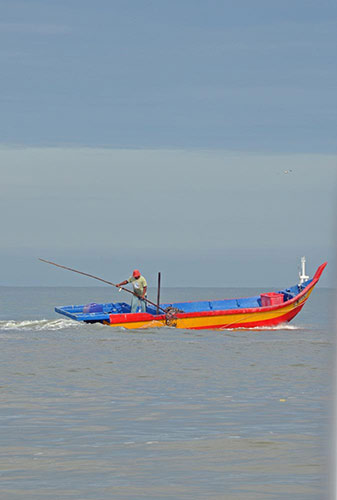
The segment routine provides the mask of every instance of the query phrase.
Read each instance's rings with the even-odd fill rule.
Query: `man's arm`
[[[116,285],[118,287],[128,284],[128,280],[125,280]]]
[[[147,290],[147,286],[144,286],[143,291],[142,297],[140,298],[144,299],[146,295]]]

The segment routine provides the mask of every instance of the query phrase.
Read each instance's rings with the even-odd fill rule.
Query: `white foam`
[[[229,328],[225,327],[219,329],[226,332],[226,330],[231,331],[239,330],[246,331],[270,331],[285,330],[289,330],[296,331],[305,329],[304,327],[291,325],[287,324],[279,324],[281,325],[271,326],[260,326],[245,328],[242,327],[238,328],[232,327],[234,328],[228,327]]]
[[[286,324],[279,324],[281,325],[273,326],[267,326],[252,328],[250,329],[269,330],[302,330],[303,328],[303,327]]]
[[[83,327],[84,324],[70,319],[65,319],[61,319],[51,320],[44,319],[40,320],[28,320],[16,321],[14,320],[0,321],[0,331],[15,330],[36,330],[34,331],[49,330],[53,331],[57,330],[61,330],[69,328],[78,328]]]

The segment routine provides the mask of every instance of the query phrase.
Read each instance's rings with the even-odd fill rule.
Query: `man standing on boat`
[[[146,298],[147,287],[147,283],[145,278],[140,274],[139,270],[133,270],[133,275],[128,279],[116,285],[119,287],[125,285],[132,282],[134,295],[132,296],[131,309],[131,313],[136,313],[139,307],[141,308],[141,312],[146,312],[146,303],[144,299]]]

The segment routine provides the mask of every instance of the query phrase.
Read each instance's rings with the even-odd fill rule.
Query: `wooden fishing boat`
[[[99,304],[93,303],[85,305],[56,307],[55,311],[72,319],[89,323],[99,322],[103,324],[115,327],[123,327],[129,329],[170,326],[183,329],[247,329],[272,326],[288,323],[299,313],[319,280],[327,264],[325,261],[317,270],[313,278],[308,280],[303,264],[300,283],[291,287],[275,292],[262,293],[257,296],[245,298],[160,304],[157,308],[152,305],[147,305],[146,312],[131,313],[130,305],[123,303],[115,303]]]

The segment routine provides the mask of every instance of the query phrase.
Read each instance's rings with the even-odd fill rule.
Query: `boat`
[[[87,323],[100,323],[114,327],[122,327],[127,329],[154,328],[168,326],[183,329],[214,329],[218,330],[231,329],[248,329],[266,327],[272,327],[289,322],[300,312],[319,280],[327,263],[326,262],[319,266],[313,278],[309,279],[305,272],[305,257],[302,257],[302,270],[299,283],[288,288],[274,292],[266,292],[256,296],[245,298],[228,299],[159,304],[147,303],[146,312],[131,313],[131,306],[125,302],[111,303],[62,306],[54,308],[56,312],[74,320]]]

